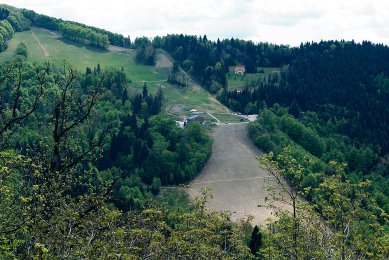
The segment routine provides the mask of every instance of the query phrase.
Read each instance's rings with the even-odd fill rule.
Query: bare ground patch
[[[229,210],[232,214],[233,220],[239,219],[249,215],[255,217],[251,223],[265,225],[266,219],[270,217],[275,218],[272,214],[272,210],[258,206],[258,204],[265,204],[264,199],[269,194],[264,187],[265,179],[268,175],[266,171],[259,169],[259,164],[256,158],[262,152],[254,146],[247,135],[247,124],[227,124],[225,125],[220,125],[213,129],[212,135],[214,139],[213,148],[211,157],[203,170],[199,176],[191,182],[187,190],[192,199],[199,195],[199,192],[202,187],[208,187],[213,190],[214,196],[208,203],[208,207],[215,210]]]
[[[155,66],[158,67],[165,68],[169,68],[173,67],[173,63],[172,62],[166,55],[162,54],[158,54],[156,58],[156,62]]]
[[[120,47],[112,45],[109,45],[108,48],[109,51],[114,52],[132,52],[132,50],[128,48]]]

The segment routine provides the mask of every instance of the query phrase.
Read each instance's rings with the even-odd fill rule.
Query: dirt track
[[[264,198],[268,192],[263,188],[264,182],[264,178],[268,174],[260,169],[256,158],[261,152],[251,142],[247,134],[247,124],[229,124],[227,125],[220,125],[213,129],[212,135],[214,139],[212,154],[210,159],[199,176],[190,183],[190,188],[187,189],[192,198],[197,196],[201,187],[208,187],[213,190],[214,196],[209,202],[208,207],[217,210],[228,210],[232,212],[232,218],[236,220],[251,214],[254,218],[252,224],[265,224],[265,220],[272,215],[269,209],[256,207],[259,204],[264,204]]]
[[[40,46],[43,51],[45,57],[48,57],[49,55],[48,51],[47,50],[44,46],[45,45],[41,44],[40,40],[38,38],[35,34],[33,30],[31,30],[33,36],[37,42],[39,46]]]

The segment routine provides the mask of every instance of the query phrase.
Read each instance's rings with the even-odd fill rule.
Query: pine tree
[[[262,234],[261,234],[258,226],[256,225],[254,228],[252,233],[250,242],[249,247],[252,254],[255,256],[262,244]]]

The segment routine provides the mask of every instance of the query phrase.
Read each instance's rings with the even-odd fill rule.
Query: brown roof
[[[245,66],[236,66],[235,68],[235,72],[236,72],[240,71],[245,72]]]

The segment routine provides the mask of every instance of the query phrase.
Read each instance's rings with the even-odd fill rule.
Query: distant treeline
[[[229,70],[229,66],[244,65],[247,73],[252,73],[257,72],[257,66],[279,67],[290,63],[292,59],[296,57],[296,48],[291,48],[287,45],[278,45],[266,43],[258,43],[237,39],[228,39],[213,41],[208,40],[206,35],[201,37],[179,34],[181,35],[170,35],[163,37],[156,37],[153,41],[155,48],[161,48],[167,51],[183,69],[189,73],[212,93],[216,93],[222,88],[227,86],[227,81],[226,74]]]
[[[62,38],[99,48],[107,48],[109,44],[121,47],[131,47],[131,39],[120,34],[110,32],[106,30],[90,26],[75,22],[66,21],[37,13],[31,10],[14,8],[14,7],[6,5],[0,5],[0,52],[7,48],[6,41],[12,38],[13,32],[26,30],[30,28],[30,26],[34,26],[58,32],[64,37]]]
[[[46,16],[47,15],[38,14],[32,10],[22,9],[22,14],[30,21],[32,26],[40,27],[46,29],[60,32],[63,37],[70,40],[94,46],[94,47],[107,48],[109,44],[121,47],[129,47],[131,44],[130,38],[128,36],[127,38],[120,34],[113,33],[105,30],[75,22],[66,21],[52,17]]]
[[[108,48],[109,43],[108,36],[104,34],[98,33],[89,28],[85,28],[81,26],[66,22],[61,22],[58,26],[58,30],[61,34],[63,38],[76,42],[83,43],[81,44],[89,45],[100,48],[104,48],[104,49]]]
[[[224,90],[218,94],[219,100],[233,109],[242,112],[256,113],[262,107],[264,102],[269,106],[276,103],[289,107],[289,112],[298,118],[301,112],[316,111],[324,121],[333,120],[343,122],[339,127],[339,132],[348,136],[360,143],[377,145],[382,153],[389,152],[389,102],[389,48],[381,44],[373,44],[369,42],[360,43],[340,41],[328,41],[318,43],[309,43],[302,45],[295,51],[296,57],[290,64],[289,69],[283,72],[279,82],[260,83],[255,89],[239,91],[230,91]]]

